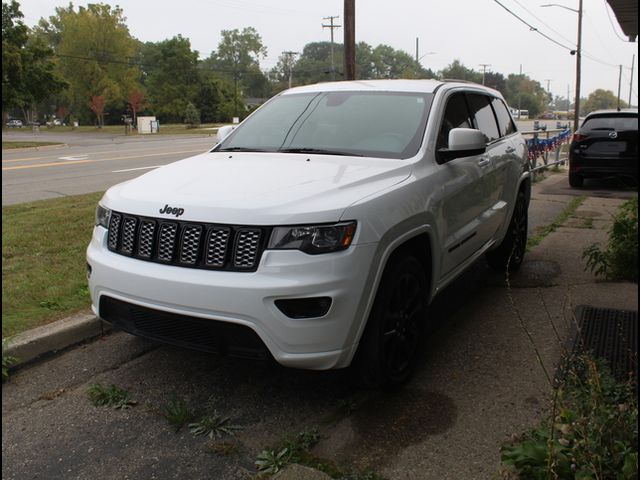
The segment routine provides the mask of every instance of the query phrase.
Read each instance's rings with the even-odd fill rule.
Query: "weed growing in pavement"
[[[316,428],[302,430],[295,437],[287,439],[275,447],[263,450],[257,458],[255,465],[258,471],[258,476],[271,475],[278,472],[288,464],[295,463],[316,469],[325,473],[334,479],[343,480],[385,480],[382,476],[372,471],[358,472],[345,472],[332,462],[313,455],[310,451],[321,439],[320,433]]]
[[[527,242],[527,251],[529,251],[536,246],[541,243],[544,238],[558,229],[580,206],[584,202],[586,198],[584,195],[571,200],[563,212],[558,215],[551,224],[545,227],[529,238]]]
[[[174,394],[170,399],[169,403],[164,406],[161,413],[174,428],[177,433],[182,427],[190,422],[195,416],[194,412],[183,399],[179,398]]]
[[[520,478],[539,480],[554,478],[597,479],[612,479],[627,480],[636,479],[638,474],[638,406],[634,382],[619,383],[614,380],[604,362],[585,356],[580,356],[571,359],[563,382],[557,387],[552,417],[542,426],[529,430],[516,441],[504,446],[501,451],[502,463],[508,468],[507,472],[515,473]]]
[[[263,450],[258,456],[255,465],[258,471],[259,476],[266,475],[272,475],[279,472],[279,471],[292,461],[293,453],[286,447],[276,451],[272,449]]]
[[[9,339],[2,339],[2,382],[5,382],[9,377],[9,368],[17,362],[17,358],[13,356],[6,354],[5,351],[7,348],[9,343]]]
[[[226,417],[219,415],[214,409],[213,413],[205,415],[195,422],[189,424],[189,429],[192,434],[196,436],[204,435],[212,439],[215,438],[221,438],[224,434],[234,435],[237,430],[241,429],[241,427],[230,423],[231,421],[230,417]]]
[[[95,406],[109,406],[118,409],[126,409],[137,404],[137,402],[131,399],[129,392],[114,385],[107,387],[102,386],[102,385],[98,383],[96,384],[92,384],[87,390],[87,394],[91,403]]]
[[[586,267],[595,274],[613,280],[626,280],[638,283],[638,197],[634,198],[622,204],[614,219],[612,226],[609,231],[609,239],[606,247],[603,251],[596,243],[584,249],[582,257],[586,260]]]

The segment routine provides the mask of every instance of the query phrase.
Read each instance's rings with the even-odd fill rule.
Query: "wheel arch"
[[[379,251],[373,264],[378,266],[371,269],[368,285],[369,294],[363,296],[359,314],[360,322],[353,322],[356,329],[352,334],[352,348],[349,363],[353,360],[369,320],[370,314],[384,274],[391,261],[397,256],[408,252],[417,257],[423,265],[428,284],[429,293],[428,304],[434,296],[435,275],[438,267],[438,259],[433,257],[435,238],[435,233],[429,225],[422,225],[399,235],[389,232],[392,239],[390,242],[381,242],[382,247]]]

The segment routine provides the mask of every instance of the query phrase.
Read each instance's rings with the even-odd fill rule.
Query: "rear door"
[[[505,192],[509,168],[512,164],[515,149],[510,139],[511,130],[508,136],[506,131],[501,131],[493,104],[493,98],[485,94],[473,92],[466,95],[477,130],[483,131],[487,143],[486,160],[482,165],[480,183],[481,187],[484,191],[485,201],[481,215],[482,229],[479,233],[483,245],[494,237],[508,213],[507,197],[513,192]]]

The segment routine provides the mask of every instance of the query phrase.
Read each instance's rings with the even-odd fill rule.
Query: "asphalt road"
[[[7,205],[63,196],[103,191],[113,185],[136,177],[154,168],[207,151],[215,144],[215,136],[193,136],[189,135],[161,136],[131,136],[104,134],[41,134],[37,136],[24,132],[2,132],[3,141],[52,141],[64,142],[63,146],[54,146],[2,151],[2,205]]]

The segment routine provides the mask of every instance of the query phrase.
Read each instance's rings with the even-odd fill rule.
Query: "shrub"
[[[583,355],[572,360],[565,379],[557,389],[552,418],[545,424],[524,434],[521,439],[502,448],[501,455],[503,464],[513,471],[522,479],[541,480],[557,478],[630,480],[638,477],[638,405],[633,382],[619,383],[614,380],[605,364]]]
[[[196,107],[192,103],[188,103],[185,109],[184,118],[184,123],[187,124],[187,128],[197,128],[200,124],[200,113]]]
[[[611,280],[626,280],[638,283],[638,198],[635,197],[622,205],[614,218],[614,222],[609,232],[609,243],[604,251],[596,243],[584,249],[583,256],[587,261],[587,268],[597,275],[602,275]]]

